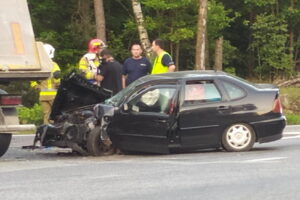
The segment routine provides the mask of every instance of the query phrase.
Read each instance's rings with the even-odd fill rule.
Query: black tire
[[[116,150],[110,141],[104,142],[100,139],[101,130],[100,127],[95,127],[89,134],[87,140],[87,148],[90,155],[95,156],[105,156],[114,154]]]
[[[243,123],[239,123],[229,126],[224,132],[222,138],[222,142],[223,148],[227,151],[232,152],[236,152],[249,151],[253,146],[256,140],[256,135],[254,131],[251,126],[248,125]]]
[[[0,157],[5,154],[8,149],[9,146],[11,141],[12,135],[13,134],[0,134]]]

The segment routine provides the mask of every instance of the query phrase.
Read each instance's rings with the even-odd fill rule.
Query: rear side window
[[[187,82],[185,86],[185,95],[184,102],[187,104],[200,103],[217,101],[221,101],[221,96],[218,90],[215,85],[212,81],[200,81],[198,82]]]
[[[240,88],[239,87],[227,82],[223,82],[224,87],[229,96],[231,100],[236,99],[237,99],[241,98],[245,96],[245,92]]]

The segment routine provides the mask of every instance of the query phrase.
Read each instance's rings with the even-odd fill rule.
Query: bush
[[[37,125],[37,126],[42,124],[43,122],[43,114],[41,106],[38,104],[33,104],[35,105],[31,108],[25,107],[18,107],[18,113],[21,125],[22,124],[33,124]]]

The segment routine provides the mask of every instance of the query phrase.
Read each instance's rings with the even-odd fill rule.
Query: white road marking
[[[298,136],[286,136],[281,139],[289,139],[300,138],[300,135],[296,135]]]
[[[300,135],[300,132],[284,132],[283,135]]]
[[[267,158],[255,159],[243,161],[241,162],[249,163],[256,162],[260,162],[273,161],[285,159],[287,159],[287,157],[269,157],[271,158]]]

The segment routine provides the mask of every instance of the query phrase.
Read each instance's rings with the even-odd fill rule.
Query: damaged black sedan
[[[173,150],[184,149],[194,150],[208,148],[223,148],[228,151],[247,151],[251,149],[255,142],[263,143],[280,139],[286,123],[279,97],[279,89],[272,85],[260,84],[253,84],[223,72],[205,71],[187,71],[146,76],[134,82],[114,96],[105,100],[103,103],[81,107],[74,110],[70,109],[64,109],[68,103],[53,112],[54,124],[41,126],[37,132],[36,141],[40,141],[43,146],[49,146],[68,147],[84,155],[100,155],[113,153],[115,147],[124,151],[133,151],[159,153],[168,153]],[[103,99],[107,98],[108,93],[102,91],[98,94]],[[62,100],[66,98],[69,94],[65,91]],[[89,100],[96,99],[95,92]]]

